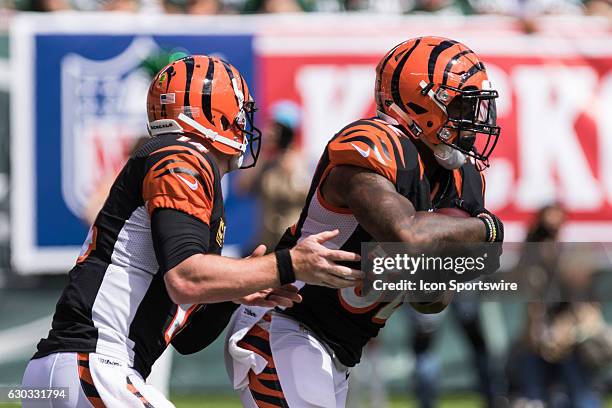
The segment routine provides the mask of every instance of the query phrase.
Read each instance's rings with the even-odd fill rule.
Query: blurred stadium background
[[[506,222],[508,241],[522,242],[535,213],[544,205],[559,201],[568,213],[559,237],[561,241],[612,242],[612,2],[606,0],[154,0],[0,0],[0,384],[19,384],[26,364],[40,338],[46,335],[54,306],[105,190],[138,139],[145,135],[145,92],[153,72],[182,53],[219,54],[237,66],[254,89],[260,111],[255,120],[273,133],[273,123],[295,135],[295,146],[285,163],[301,182],[307,181],[327,139],[348,122],[373,112],[374,68],[380,57],[396,43],[421,34],[447,36],[464,42],[482,56],[499,95],[498,116],[503,133],[487,174],[487,206]],[[349,407],[414,406],[416,389],[426,392],[415,375],[433,373],[445,407],[482,406],[478,374],[468,339],[450,312],[433,322],[418,321],[405,309],[392,316],[379,341],[366,352],[365,363],[354,372]],[[221,340],[195,356],[168,355],[156,372],[158,384],[166,385],[178,407],[204,406],[213,407],[238,406],[224,371]],[[512,385],[512,353],[525,335],[527,316],[525,303],[485,303],[473,304],[490,365],[497,368],[498,394],[522,396]],[[261,238],[267,218],[264,188],[252,188],[263,172],[255,170],[251,176],[233,174],[225,181],[227,223],[226,254],[236,256],[248,251]],[[415,357],[415,326],[435,334],[421,361]],[[610,371],[604,367],[593,381],[594,388],[604,395],[610,392]],[[603,304],[603,314],[612,320],[612,306]],[[279,213],[289,204],[279,203]]]

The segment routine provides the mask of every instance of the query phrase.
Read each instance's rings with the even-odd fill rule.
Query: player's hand
[[[330,250],[322,244],[340,234],[338,230],[333,231],[327,231],[314,235],[309,236],[294,247],[290,251],[294,272],[297,280],[303,281],[307,283],[335,288],[353,287],[361,284],[365,274],[362,271],[345,266],[339,265],[335,262],[357,262],[361,259],[359,255],[354,253],[340,250]]]
[[[256,248],[253,251],[246,259],[260,257],[264,255],[265,255],[267,249],[266,245],[261,244]]]
[[[290,284],[278,288],[262,290],[235,300],[233,301],[236,303],[243,304],[248,306],[273,307],[279,306],[286,307],[291,307],[294,303],[298,303],[302,301],[302,297],[298,293],[298,289]],[[266,252],[266,246],[262,244],[257,247],[247,258],[262,257]]]
[[[470,202],[462,199],[455,199],[452,203],[454,207],[460,209],[469,213],[472,217],[476,217],[482,220],[486,228],[486,238],[485,242],[504,242],[504,229],[503,222],[494,214],[485,209],[484,207],[474,202]]]
[[[286,307],[284,308],[292,307],[294,303],[298,303],[302,301],[302,297],[298,293],[298,289],[292,285],[286,285],[279,288],[262,290],[235,300],[234,302],[237,303],[249,306],[256,306],[273,308],[277,306]]]

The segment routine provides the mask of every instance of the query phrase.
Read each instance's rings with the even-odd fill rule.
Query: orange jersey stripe
[[[461,171],[460,169],[454,169],[453,172],[454,180],[457,191],[458,196],[461,197],[462,195],[462,188],[463,180],[462,176]]]

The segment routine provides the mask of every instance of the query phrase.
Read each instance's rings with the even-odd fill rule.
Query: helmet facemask
[[[248,147],[250,154],[250,158],[245,162],[244,157],[241,161],[237,168],[242,169],[250,168],[255,166],[259,156],[261,147],[261,140],[262,132],[254,125],[254,114],[257,110],[254,101],[250,100],[245,102],[239,114],[236,118],[233,125],[238,131],[244,135],[245,147]],[[244,156],[244,151],[240,154]]]
[[[496,124],[497,119],[495,99],[499,96],[496,90],[481,90],[474,87],[467,87],[462,89],[441,85],[433,96],[447,113],[446,123],[441,126],[436,135],[440,142],[453,148],[474,159],[481,170],[489,166],[489,158],[497,143],[500,133],[500,127]]]

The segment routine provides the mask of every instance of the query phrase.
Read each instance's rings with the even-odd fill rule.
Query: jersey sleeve
[[[157,209],[163,208],[181,211],[209,225],[214,201],[214,172],[209,162],[186,149],[182,151],[173,151],[154,154],[148,159],[146,174],[143,181],[143,199],[150,216]]]
[[[484,206],[485,202],[485,193],[486,185],[484,173],[478,171],[472,163],[468,162],[459,169],[454,170],[454,174],[453,175],[457,192],[459,197],[465,200],[476,203],[481,206]]]
[[[372,120],[360,120],[346,127],[337,134],[327,146],[331,166],[348,165],[365,168],[381,175],[395,184],[397,177],[398,167],[403,167],[403,157],[398,135],[385,123]]]
[[[188,325],[182,330],[172,339],[171,343],[176,350],[182,355],[192,354],[200,351],[208,346],[219,337],[227,325],[234,311],[239,305],[232,302],[222,302],[220,303],[208,304],[193,314]]]
[[[194,217],[177,210],[162,208],[155,210],[151,217],[151,227],[152,239],[156,257],[162,273],[165,273],[193,255],[203,253],[208,253],[210,232],[209,226]]]

